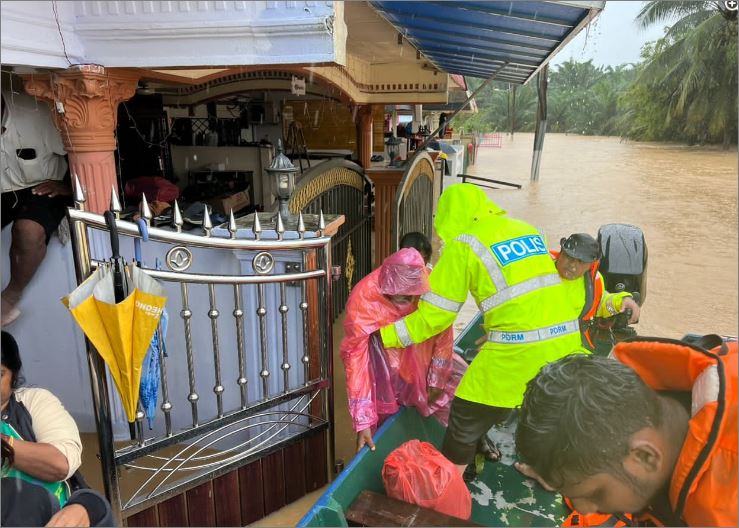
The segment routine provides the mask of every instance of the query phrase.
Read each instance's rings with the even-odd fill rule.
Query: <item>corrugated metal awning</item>
[[[369,3],[431,62],[440,70],[448,73],[488,79],[507,61],[508,65],[495,79],[505,82],[524,84],[570,40],[593,20],[605,5],[604,1],[537,2],[532,1],[398,1],[374,0]]]

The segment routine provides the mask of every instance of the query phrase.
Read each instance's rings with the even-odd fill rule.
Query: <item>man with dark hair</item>
[[[517,450],[524,463],[517,464],[518,469],[550,490],[557,490],[569,499],[574,510],[568,525],[601,525],[605,522],[614,522],[624,513],[634,514],[638,520],[648,515],[650,521],[669,525],[708,526],[737,526],[737,343],[724,343],[720,338],[712,340],[712,351],[678,341],[640,338],[618,344],[610,358],[576,354],[546,365],[528,385],[520,411],[516,437]],[[598,515],[598,519],[588,519],[588,515]]]

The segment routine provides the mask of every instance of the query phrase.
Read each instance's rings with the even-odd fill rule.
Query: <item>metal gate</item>
[[[371,193],[371,185],[365,176],[361,166],[345,160],[330,160],[310,169],[303,174],[289,202],[289,208],[292,213],[315,213],[321,210],[334,214],[344,215],[345,221],[332,238],[332,263],[340,266],[343,273],[343,278],[333,284],[333,311],[335,319],[343,310],[352,287],[372,270],[371,249],[371,217],[370,213]]]
[[[427,153],[421,152],[415,156],[403,176],[397,189],[393,211],[392,234],[392,246],[391,251],[397,251],[400,239],[409,232],[421,232],[431,240],[433,225],[434,191],[434,167],[433,162]]]
[[[263,213],[239,224],[232,215],[227,225],[212,227],[206,210],[202,236],[182,232],[182,220],[176,208],[172,230],[150,227],[143,249],[144,272],[160,281],[166,292],[169,321],[165,352],[161,355],[160,408],[153,426],[145,427],[142,409],[137,413],[135,440],[114,443],[113,416],[119,403],[116,390],[109,390],[109,377],[101,357],[88,341],[88,356],[104,483],[118,523],[127,518],[128,525],[244,525],[255,520],[249,501],[262,500],[262,489],[273,483],[281,485],[282,505],[326,483],[333,467],[333,447],[331,238],[325,235],[323,214],[304,216],[295,232],[285,232],[281,221],[269,227],[272,215]],[[104,216],[84,211],[84,199],[77,181],[76,208],[69,210],[78,283],[84,281],[96,267],[107,265],[98,253],[106,252],[107,227]],[[143,238],[138,224],[116,219],[123,254],[132,250],[134,238]],[[288,474],[298,466],[303,469],[298,490]],[[264,478],[257,477],[248,468],[264,460]],[[266,506],[267,496],[255,511],[264,516],[275,503]],[[279,474],[267,463],[279,454]],[[162,261],[168,269],[151,264]],[[208,509],[214,517],[203,517]]]

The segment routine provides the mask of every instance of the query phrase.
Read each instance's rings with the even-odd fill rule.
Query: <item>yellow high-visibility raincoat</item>
[[[471,184],[456,184],[445,189],[439,201],[435,227],[444,244],[443,252],[430,277],[431,292],[423,295],[415,312],[380,330],[385,347],[404,347],[421,342],[449,327],[453,323],[470,291],[483,313],[487,340],[465,374],[456,392],[456,397],[490,406],[513,408],[521,403],[526,384],[546,364],[572,353],[585,351],[581,346],[578,317],[580,311],[573,309],[542,237],[536,229],[523,221],[510,218],[477,187]]]

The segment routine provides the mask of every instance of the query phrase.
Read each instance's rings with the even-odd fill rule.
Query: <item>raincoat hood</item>
[[[422,295],[429,291],[428,274],[423,258],[415,248],[403,248],[387,257],[383,262],[380,273],[379,283],[381,292],[386,295]]]
[[[472,223],[488,216],[500,215],[506,212],[489,199],[483,190],[473,184],[461,183],[449,186],[444,190],[439,199],[436,216],[434,222],[434,226],[439,237],[445,242],[455,238],[469,229]]]

